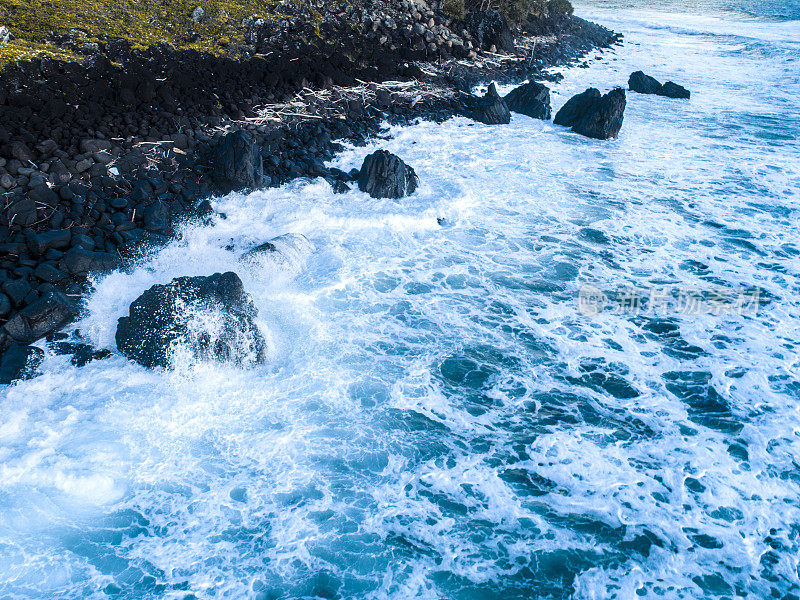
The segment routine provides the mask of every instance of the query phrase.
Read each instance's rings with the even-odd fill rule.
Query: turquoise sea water
[[[608,91],[637,69],[692,89],[690,102],[631,94],[620,139],[601,143],[516,114],[508,126],[485,126],[462,119],[392,129],[390,139],[345,151],[334,163],[348,170],[379,146],[397,153],[416,169],[423,185],[402,202],[373,200],[357,191],[335,196],[326,183],[311,182],[215,200],[227,217],[208,227],[187,227],[181,239],[130,273],[116,273],[98,282],[79,327],[96,345],[112,348],[116,321],[143,289],[176,276],[236,270],[260,309],[259,325],[270,341],[270,364],[247,372],[215,364],[179,364],[170,372],[150,372],[118,356],[77,369],[65,357],[47,356],[42,376],[0,391],[0,598],[383,598],[466,599],[579,598],[793,598],[800,594],[800,359],[800,240],[800,21],[796,2],[618,2],[579,4],[577,12],[625,34],[625,45],[593,56],[587,68],[569,68],[553,90],[554,109],[590,85]],[[241,264],[238,254],[284,232],[306,236],[277,259]]]

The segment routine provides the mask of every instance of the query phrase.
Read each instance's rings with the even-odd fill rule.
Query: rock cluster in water
[[[625,90],[617,88],[604,95],[594,88],[590,88],[583,92],[573,97],[559,110],[554,119],[554,124],[570,127],[577,133],[592,138],[604,140],[617,137],[622,126],[626,101]]]
[[[266,343],[254,320],[258,312],[247,294],[239,277],[233,271],[204,277],[179,277],[164,285],[153,285],[130,305],[129,315],[119,319],[116,335],[117,348],[122,354],[148,368],[172,366],[177,352],[183,352],[191,360],[215,360],[232,362],[241,365],[251,365],[264,362],[266,355]]]
[[[476,58],[476,51],[508,48],[506,26],[492,14],[471,17],[480,42],[463,24],[421,0],[403,0],[372,11],[350,2],[323,7],[321,23],[309,20],[301,8],[286,7],[279,22],[245,18],[246,36],[239,60],[157,44],[142,50],[123,40],[86,44],[72,34],[52,38],[61,49],[87,55],[81,64],[42,58],[6,66],[0,81],[0,354],[30,337],[16,338],[23,322],[39,337],[50,336],[65,323],[52,317],[50,292],[63,292],[72,300],[88,290],[88,274],[115,268],[172,238],[175,225],[188,216],[209,217],[213,211],[205,197],[228,190],[280,185],[298,177],[324,177],[336,192],[346,192],[359,176],[323,165],[340,149],[337,138],[360,143],[380,129],[382,122],[405,123],[420,118],[439,120],[463,113],[470,94],[433,96],[412,103],[381,91],[346,105],[342,116],[261,124],[250,119],[256,106],[286,102],[298,93],[393,79],[428,78],[414,62]],[[534,64],[519,52],[501,68],[456,63],[430,80],[445,88],[465,89],[494,69],[491,76],[524,77],[546,65],[567,60],[619,39],[612,31],[568,15],[532,17],[522,27],[528,35],[558,35],[558,43],[540,46]]]
[[[673,82],[669,81],[663,84],[651,76],[647,75],[641,71],[636,71],[630,75],[628,85],[630,90],[638,93],[656,95],[678,99],[690,99],[691,94],[689,90]]]

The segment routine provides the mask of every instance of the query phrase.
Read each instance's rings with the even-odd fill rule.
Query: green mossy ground
[[[114,39],[124,39],[141,48],[165,41],[178,49],[190,49],[237,58],[235,50],[244,43],[245,27],[241,24],[245,18],[254,16],[271,20],[281,17],[281,5],[278,0],[0,0],[0,24],[10,28],[14,37],[13,42],[0,46],[0,69],[11,62],[46,56],[66,60],[79,60],[81,55],[58,47],[51,41],[53,35],[69,35],[78,43],[104,42]],[[506,14],[510,21],[518,23],[529,14],[541,15],[551,11],[572,12],[568,0],[498,0],[491,4]],[[465,11],[485,8],[485,0],[445,0],[445,10],[455,17],[462,17]],[[191,16],[199,5],[206,13],[199,22],[193,22]],[[187,42],[187,33],[191,28],[200,38],[194,42]],[[309,14],[318,15],[313,9]]]
[[[0,67],[12,61],[47,55],[63,58],[77,58],[74,54],[59,49],[49,42],[53,34],[69,34],[77,41],[102,42],[114,39],[125,39],[137,47],[145,47],[161,42],[166,42],[179,49],[194,49],[220,55],[244,42],[245,29],[242,25],[242,20],[253,15],[269,19],[276,17],[277,0],[0,0],[0,24],[10,28],[15,38],[13,42],[0,47]],[[191,18],[193,11],[199,6],[205,10],[205,18],[195,23]],[[186,34],[190,28],[200,35],[199,41],[188,43]]]
[[[483,0],[445,0],[444,5],[445,11],[455,18],[462,18],[466,12],[474,10],[484,10],[489,6],[498,10],[504,14],[511,23],[518,24],[524,21],[530,14],[539,17],[555,13],[563,13],[572,14],[572,6],[569,0],[494,0],[490,2]]]

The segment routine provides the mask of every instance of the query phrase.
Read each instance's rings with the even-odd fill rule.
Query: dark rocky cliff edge
[[[335,140],[363,141],[380,130],[382,122],[403,123],[419,118],[441,120],[470,111],[469,86],[488,80],[511,81],[546,78],[544,68],[578,60],[590,50],[619,42],[617,34],[572,15],[568,2],[536,3],[536,12],[509,24],[500,13],[470,13],[450,2],[366,0],[274,5],[267,19],[255,12],[239,21],[223,9],[191,10],[164,37],[171,41],[142,45],[131,39],[74,28],[55,27],[48,33],[26,33],[0,0],[0,33],[5,27],[9,35],[0,37],[0,108],[0,353],[52,334],[76,315],[90,274],[121,267],[170,239],[179,220],[208,216],[210,195],[249,187],[276,186],[298,177],[325,177],[338,192],[349,189],[357,177],[323,166],[339,147]]]

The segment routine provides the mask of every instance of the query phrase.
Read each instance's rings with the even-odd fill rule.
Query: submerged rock
[[[530,82],[516,88],[504,97],[504,101],[510,111],[526,115],[532,118],[546,120],[551,118],[551,112],[550,91],[548,87],[538,82]]]
[[[96,360],[102,360],[113,355],[108,349],[96,349],[92,346],[85,343],[65,341],[55,341],[49,343],[49,347],[56,355],[67,355],[71,357],[70,362],[74,365],[80,367],[84,366]]]
[[[358,185],[360,190],[365,192],[374,198],[401,198],[414,192],[418,186],[419,180],[413,168],[406,164],[397,156],[384,150],[379,150],[365,157],[358,178]]]
[[[495,10],[487,11],[474,11],[467,14],[464,21],[467,30],[476,41],[481,49],[490,50],[494,47],[495,51],[499,50],[513,52],[515,48],[514,39],[506,18],[499,12]]]
[[[43,350],[36,347],[17,344],[13,344],[0,356],[0,384],[10,384],[16,381],[30,378],[34,375],[44,356]]]
[[[251,365],[264,362],[266,358],[266,343],[254,321],[257,311],[238,276],[233,271],[204,277],[179,277],[164,285],[153,285],[130,305],[129,316],[119,318],[116,336],[117,348],[127,357],[148,368],[171,366],[179,351],[191,360],[212,360],[228,361],[242,365]]]
[[[263,158],[260,149],[249,133],[243,130],[227,134],[221,138],[211,150],[209,158],[211,179],[216,190],[221,193],[259,188],[264,182],[265,176],[263,166]]]
[[[570,127],[577,133],[592,138],[605,140],[616,137],[621,129],[626,103],[625,91],[620,88],[616,88],[604,96],[596,88],[590,88],[585,91],[573,97],[559,110],[554,120],[554,124]]]
[[[279,261],[297,264],[309,256],[313,250],[313,245],[304,235],[288,233],[274,238],[255,247],[244,253],[241,257],[242,262],[257,259],[263,256],[269,256]]]
[[[684,87],[669,81],[662,85],[658,80],[640,71],[636,71],[630,75],[628,84],[630,90],[638,93],[663,96],[672,98],[685,99],[690,99],[690,92]]]
[[[510,111],[504,99],[499,96],[494,83],[489,85],[486,94],[482,97],[476,97],[472,100],[469,112],[469,116],[475,120],[488,125],[505,124],[510,123]]]

